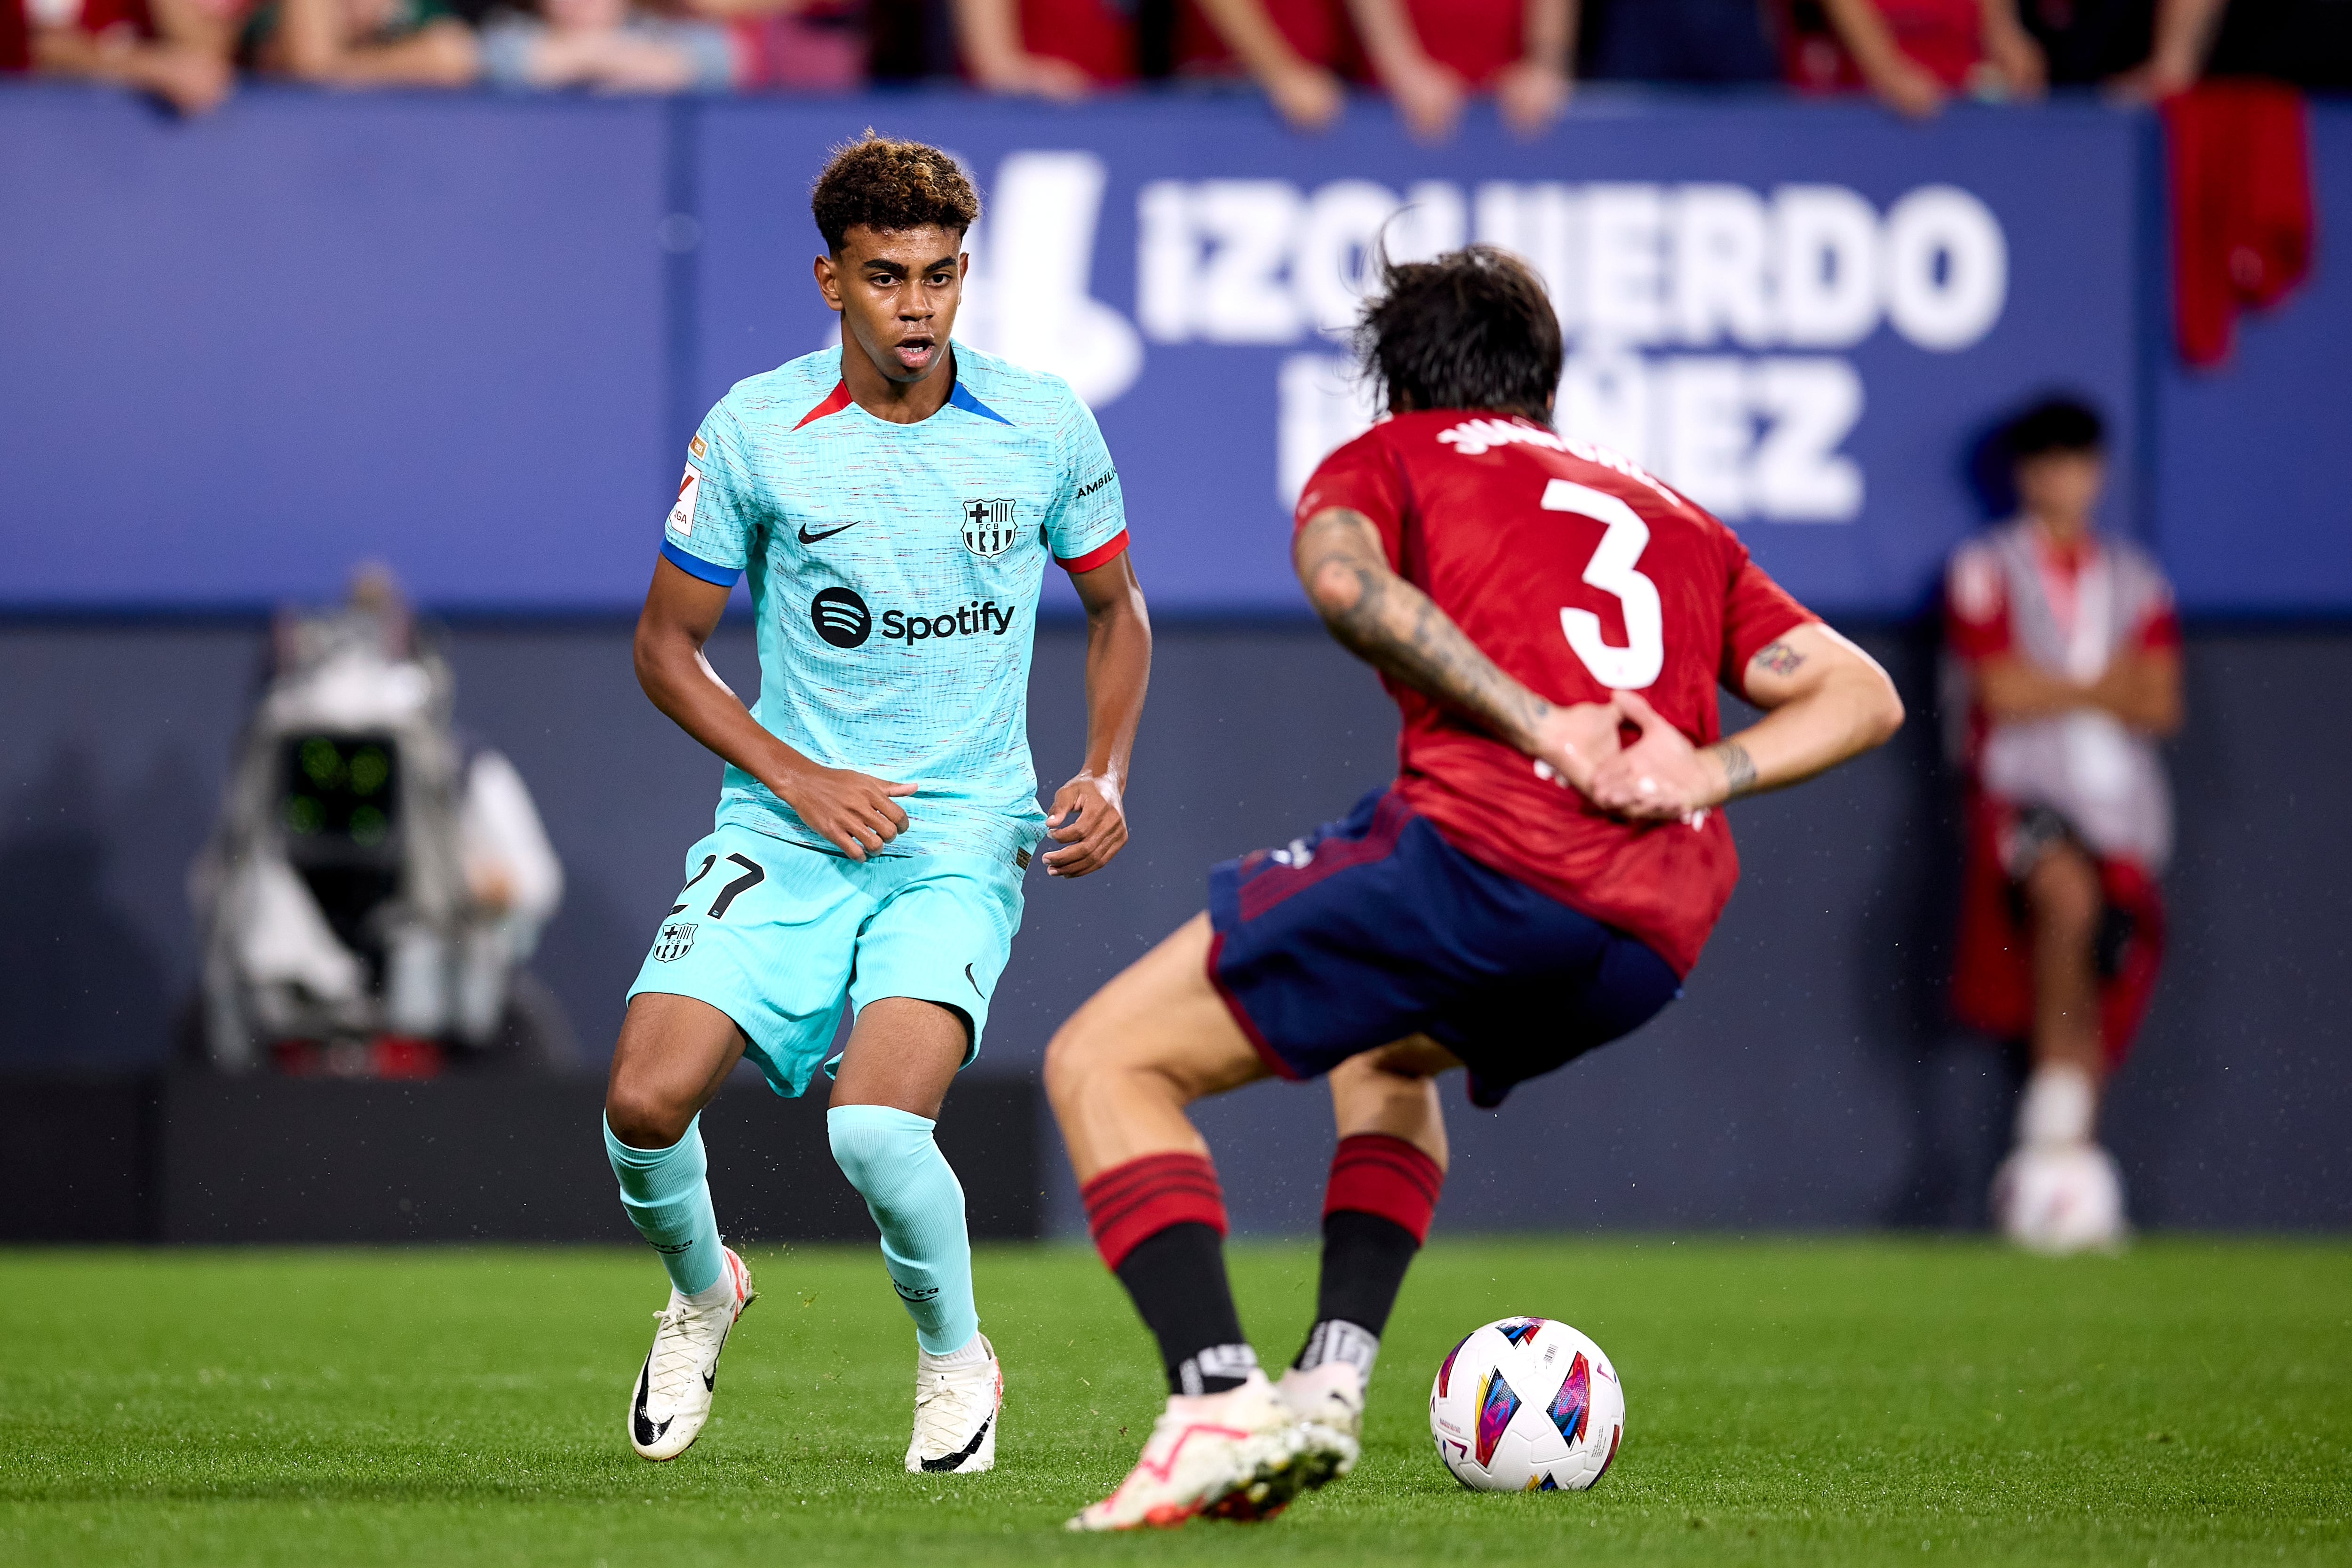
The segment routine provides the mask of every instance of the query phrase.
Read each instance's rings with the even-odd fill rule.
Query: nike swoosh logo
[[[646,1407],[649,1393],[650,1354],[641,1371],[632,1410],[632,1420],[634,1434],[640,1447],[650,1447],[665,1436],[671,1421],[666,1421],[656,1426],[649,1420]]]
[[[702,1373],[707,1394],[715,1390],[716,1371],[719,1355],[723,1352],[723,1349],[733,1325],[731,1319],[728,1326],[722,1332],[719,1350],[715,1352],[710,1366]],[[741,1307],[738,1306],[737,1316],[740,1315]]]
[[[973,974],[973,964],[969,963],[965,965],[965,971],[968,982],[972,985],[976,994],[985,1000],[986,994],[979,987]]]
[[[925,1472],[939,1473],[954,1471],[975,1454],[992,1424],[992,1415],[982,1422],[968,1444],[956,1453],[921,1461],[921,1468]]]
[[[817,542],[860,525],[858,521],[823,532],[812,533],[803,523],[797,531],[799,540],[803,545]]]

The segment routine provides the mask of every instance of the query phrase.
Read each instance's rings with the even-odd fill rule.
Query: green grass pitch
[[[1148,1340],[1092,1254],[1073,1247],[983,1248],[977,1266],[985,1319],[1007,1366],[1008,1403],[997,1471],[977,1478],[909,1478],[900,1468],[911,1405],[912,1336],[870,1250],[767,1248],[750,1255],[761,1295],[726,1353],[715,1421],[688,1456],[658,1468],[635,1459],[622,1436],[625,1398],[663,1291],[642,1252],[556,1249],[260,1252],[0,1251],[0,1563],[502,1563],[649,1568],[694,1563],[2352,1563],[2352,1245],[2154,1240],[2121,1258],[2048,1263],[1958,1240],[1445,1240],[1420,1259],[1384,1346],[1358,1472],[1275,1521],[1102,1540],[1064,1535],[1061,1521],[1122,1475],[1162,1395]],[[1454,1337],[1516,1311],[1570,1320],[1609,1348],[1629,1392],[1628,1436],[1614,1470],[1593,1493],[1495,1496],[1460,1490],[1433,1458],[1424,1420],[1428,1380]],[[1270,1360],[1291,1352],[1312,1303],[1311,1245],[1237,1246],[1234,1269],[1245,1319]]]

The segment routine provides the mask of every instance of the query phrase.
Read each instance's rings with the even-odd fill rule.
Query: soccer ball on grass
[[[1433,1379],[1430,1406],[1432,1434],[1441,1460],[1464,1486],[1481,1490],[1582,1490],[1595,1485],[1610,1467],[1622,1439],[1625,1411],[1622,1389],[1609,1358],[1591,1339],[1561,1321],[1532,1317],[1502,1319],[1475,1330],[1448,1353]]]

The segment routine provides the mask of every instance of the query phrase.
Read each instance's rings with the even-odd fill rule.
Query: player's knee
[[[2068,847],[2047,852],[2027,878],[2025,891],[2036,927],[2053,935],[2087,941],[2096,925],[2103,901],[2097,869],[2088,857]]]
[[[908,1186],[907,1173],[929,1158],[936,1146],[931,1128],[900,1113],[886,1115],[857,1114],[869,1107],[837,1107],[828,1117],[828,1142],[833,1157],[845,1177],[874,1205],[887,1207]]]
[[[1447,1148],[1436,1080],[1415,1056],[1407,1052],[1391,1060],[1381,1052],[1368,1052],[1341,1062],[1329,1075],[1337,1131],[1343,1137],[1360,1133],[1376,1133],[1401,1138],[1423,1150],[1442,1171],[1447,1166]]]
[[[1091,1050],[1082,1016],[1065,1021],[1049,1041],[1043,1066],[1044,1085],[1050,1103],[1059,1111],[1075,1104],[1081,1098],[1099,1065],[1099,1054]]]
[[[684,1137],[696,1108],[661,1092],[657,1088],[628,1075],[617,1075],[608,1088],[604,1110],[606,1123],[619,1142],[634,1149],[653,1150],[671,1148]]]

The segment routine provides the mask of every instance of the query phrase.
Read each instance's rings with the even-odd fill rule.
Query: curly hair
[[[830,250],[838,255],[849,228],[863,225],[883,234],[932,226],[965,232],[980,216],[980,198],[963,171],[946,153],[922,142],[883,137],[868,127],[861,139],[837,145],[814,185],[811,203],[814,218]]]
[[[1507,252],[1482,243],[1423,262],[1393,262],[1381,251],[1376,264],[1381,294],[1367,303],[1353,338],[1358,353],[1384,405],[1396,412],[1402,404],[1416,409],[1466,409],[1517,413],[1544,422],[1562,370],[1563,344],[1558,320],[1541,282],[1524,262]]]

